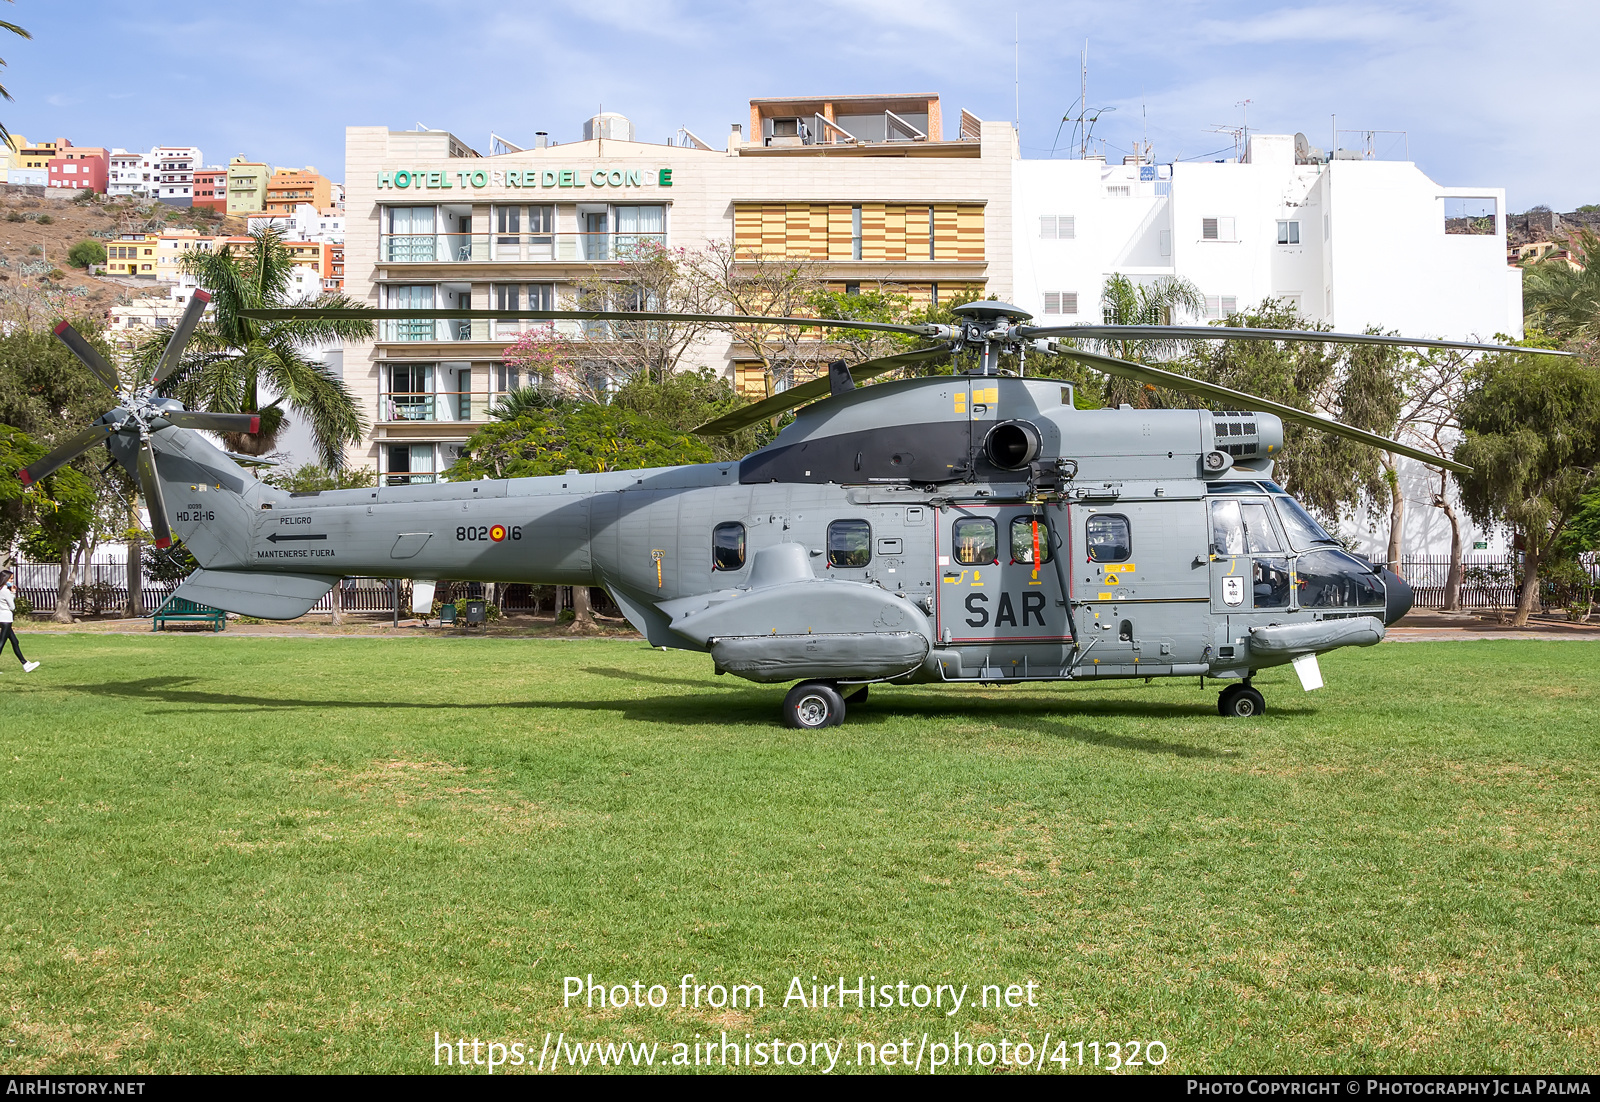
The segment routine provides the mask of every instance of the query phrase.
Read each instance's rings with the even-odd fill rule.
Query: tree
[[[14,34],[24,39],[31,39],[31,35],[28,31],[13,23],[5,21],[0,21],[0,29]],[[0,140],[9,146],[12,140],[11,136],[4,124],[0,122]],[[4,86],[0,86],[0,97],[12,102],[14,98]],[[0,69],[6,65],[5,61],[0,58]],[[7,0],[7,2],[14,2],[14,0]]]
[[[586,473],[713,461],[715,455],[703,441],[659,424],[628,408],[584,403],[527,412],[513,419],[486,424],[468,439],[459,458],[445,473],[452,482],[484,478],[511,478],[558,474],[573,468]]]
[[[617,246],[615,266],[602,275],[585,276],[577,281],[579,307],[615,311],[708,314],[708,286],[693,274],[694,256],[686,250],[670,248],[652,239]],[[705,322],[652,320],[584,323],[583,336],[590,347],[581,358],[601,360],[610,386],[624,385],[639,379],[661,382],[677,371],[684,356],[700,341],[708,328]]]
[[[1103,286],[1101,296],[1102,319],[1106,324],[1151,326],[1173,324],[1185,314],[1203,316],[1205,311],[1204,297],[1192,282],[1178,277],[1160,277],[1148,283],[1137,284],[1120,273],[1113,273]],[[1088,342],[1104,350],[1105,354],[1132,362],[1151,363],[1180,354],[1187,346],[1185,342],[1173,340],[1120,339]],[[1143,408],[1158,404],[1162,399],[1138,382],[1105,375],[1101,400],[1106,407],[1115,407],[1124,403]]]
[[[373,326],[366,320],[301,319],[264,322],[241,318],[241,310],[297,307],[352,308],[359,304],[343,295],[329,294],[301,301],[288,300],[293,261],[276,228],[252,231],[252,244],[237,254],[231,245],[214,252],[193,252],[184,256],[184,269],[213,294],[214,316],[195,331],[178,371],[163,384],[162,392],[180,398],[187,406],[211,411],[260,413],[259,434],[222,434],[230,449],[256,456],[271,451],[285,426],[285,406],[304,417],[325,467],[342,467],[345,446],[362,440],[366,422],[343,380],[302,351],[307,345],[370,338]],[[168,335],[158,332],[141,344],[135,355],[140,370],[149,378],[165,346]],[[265,402],[268,390],[278,396]]]
[[[1474,468],[1459,478],[1465,509],[1480,525],[1505,524],[1517,534],[1523,551],[1522,582],[1514,625],[1525,626],[1538,596],[1540,567],[1553,554],[1596,482],[1600,456],[1600,346],[1593,342],[1580,345],[1574,360],[1506,352],[1486,359],[1471,375],[1459,415],[1465,437],[1453,453],[1456,460]]]
[[[613,396],[612,404],[640,415],[655,425],[680,433],[686,433],[698,426],[748,404],[729,382],[707,367],[694,371],[681,371],[660,382],[635,381],[623,387]],[[714,460],[731,460],[741,458],[767,442],[772,434],[766,421],[730,435],[705,439]]]
[[[1569,243],[1569,251],[1582,259],[1583,267],[1575,270],[1563,257],[1547,256],[1524,266],[1524,312],[1528,328],[1539,327],[1561,340],[1600,338],[1600,238],[1593,229],[1584,226]]]
[[[688,272],[701,288],[701,300],[718,310],[750,316],[793,317],[813,314],[818,294],[826,290],[824,262],[807,257],[794,257],[752,250],[738,251],[730,240],[713,242],[688,259]],[[826,363],[829,344],[807,327],[759,321],[711,323],[707,328],[730,334],[742,347],[738,349],[761,365],[764,397],[792,385],[797,374],[814,374]]]
[[[107,260],[107,254],[104,246],[98,240],[86,239],[78,242],[70,248],[67,255],[68,262],[72,267],[86,269],[93,265],[104,265]]]
[[[331,469],[315,462],[309,462],[297,467],[275,469],[263,476],[262,481],[275,487],[294,493],[307,493],[377,486],[377,474],[372,467]]]
[[[72,623],[71,600],[73,588],[74,554],[80,543],[94,528],[97,497],[88,477],[69,465],[47,478],[49,505],[42,502],[36,510],[35,523],[23,538],[22,545],[25,554],[35,561],[57,561],[60,566],[57,606],[53,617],[57,622]]]
[[[1231,388],[1318,413],[1371,432],[1387,436],[1393,428],[1401,396],[1400,353],[1391,347],[1355,346],[1360,352],[1342,352],[1339,346],[1302,342],[1239,341],[1198,341],[1185,357],[1162,366]],[[1279,482],[1330,524],[1365,496],[1372,503],[1392,501],[1392,493],[1379,454],[1368,446],[1326,433],[1285,424],[1285,448],[1274,464]],[[1224,324],[1231,327],[1314,330],[1320,327],[1301,316],[1292,305],[1270,298],[1250,310],[1228,316]],[[1166,394],[1161,400],[1172,405],[1205,404]]]

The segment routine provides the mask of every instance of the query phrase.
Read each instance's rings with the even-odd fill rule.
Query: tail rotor
[[[51,475],[94,447],[120,434],[137,435],[138,448],[135,472],[150,515],[156,546],[164,549],[172,544],[171,532],[151,441],[153,433],[171,427],[235,433],[259,432],[259,414],[188,411],[177,400],[157,397],[154,389],[173,375],[181,363],[182,355],[212,296],[197,289],[179,321],[149,382],[124,387],[116,369],[69,323],[63,320],[53,332],[106,388],[116,394],[119,404],[101,416],[94,424],[68,438],[44,456],[18,471],[18,479],[28,487]]]

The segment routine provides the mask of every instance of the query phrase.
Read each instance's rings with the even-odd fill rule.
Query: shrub
[[[38,256],[42,255],[42,248],[37,245],[30,245],[28,249],[28,255],[33,256]]]
[[[25,221],[24,215],[20,212],[15,210],[7,211],[6,220],[10,222],[19,223]]]
[[[107,253],[105,247],[98,241],[90,239],[84,239],[72,246],[68,253],[68,261],[71,266],[78,268],[86,269],[93,265],[100,265],[107,262]]]
[[[47,213],[43,213],[37,216],[37,224],[46,225],[52,224],[54,220],[52,216]]]
[[[33,612],[33,608],[26,596],[20,589],[14,590],[14,611],[15,615],[24,617],[29,615]]]
[[[46,274],[47,279],[58,281],[65,278],[66,274],[61,268],[52,268]]]

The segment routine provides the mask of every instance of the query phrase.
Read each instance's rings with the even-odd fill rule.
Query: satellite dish
[[[1295,162],[1300,165],[1310,163],[1310,148],[1308,140],[1303,132],[1297,132],[1294,136]]]

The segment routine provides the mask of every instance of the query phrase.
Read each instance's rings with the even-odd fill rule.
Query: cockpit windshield
[[[1272,497],[1292,545],[1297,550],[1304,551],[1320,545],[1337,544],[1336,540],[1293,498],[1285,494]]]

